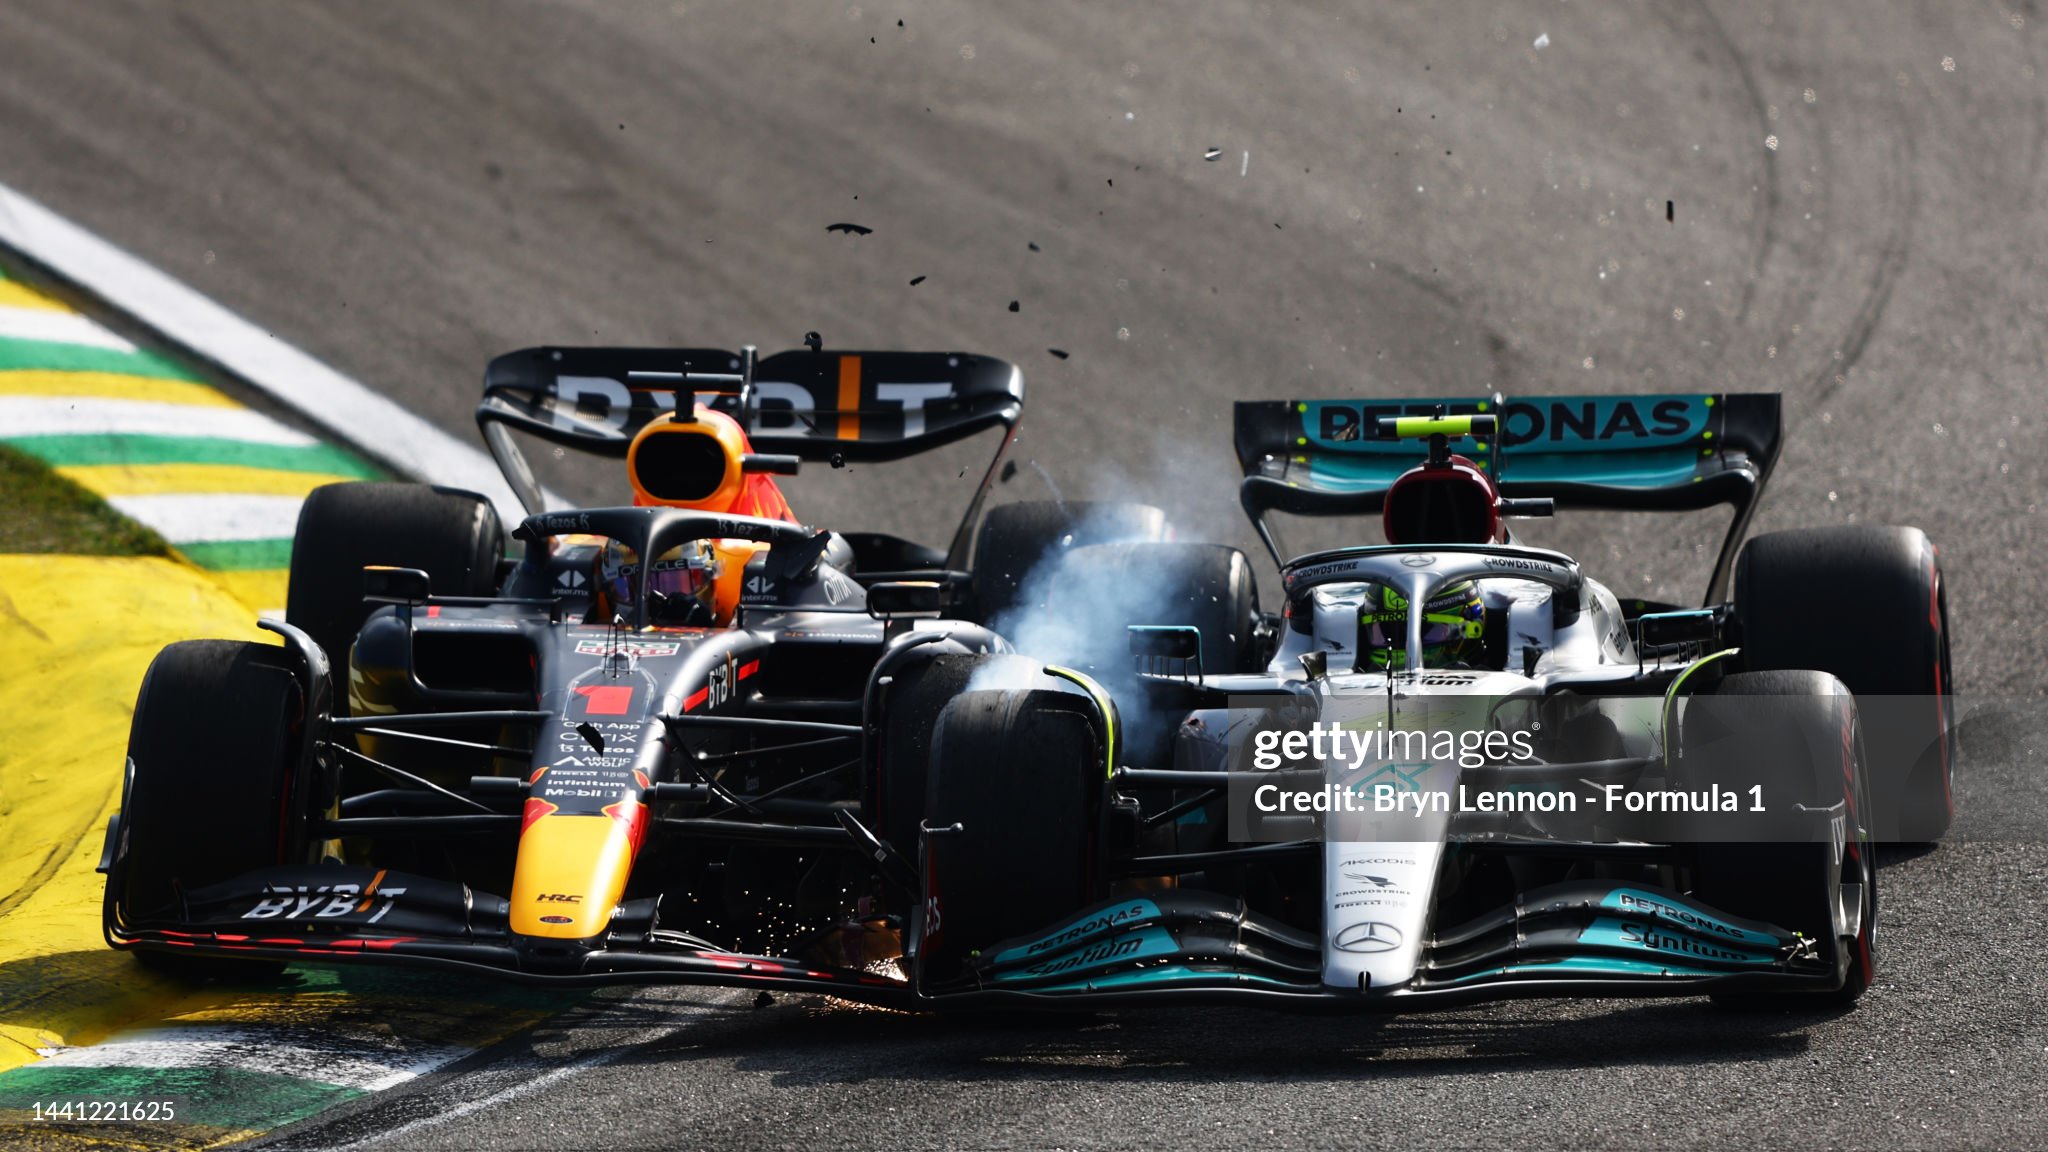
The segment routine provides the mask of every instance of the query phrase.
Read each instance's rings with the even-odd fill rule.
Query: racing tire
[[[1870,985],[1874,971],[1878,888],[1868,784],[1862,771],[1863,741],[1855,699],[1836,677],[1813,671],[1769,671],[1725,676],[1711,696],[1690,699],[1679,735],[1680,756],[1674,765],[1674,787],[1690,791],[1716,784],[1739,795],[1745,810],[1751,802],[1749,787],[1761,785],[1768,813],[1748,824],[1757,838],[1744,842],[1700,842],[1692,845],[1692,895],[1710,907],[1819,938],[1835,937],[1839,986],[1823,993],[1728,990],[1714,994],[1715,1001],[1731,1006],[1783,1006],[1789,1001],[1851,1005]],[[1822,808],[1844,804],[1845,824],[1841,842],[1814,839],[1796,807]],[[1838,932],[1837,906],[1854,916],[1850,932]]]
[[[350,647],[370,609],[364,602],[363,568],[369,564],[425,570],[434,595],[487,596],[495,592],[504,543],[500,522],[492,504],[480,495],[455,489],[416,484],[349,482],[315,488],[302,505],[295,533],[288,580],[286,620],[309,634],[321,646],[338,672],[347,669]]]
[[[1833,674],[1864,702],[1864,734],[1874,756],[1868,764],[1879,838],[1887,841],[1932,842],[1945,833],[1954,819],[1953,774],[1956,755],[1949,631],[1944,584],[1936,550],[1919,528],[1840,526],[1779,532],[1756,537],[1744,547],[1736,567],[1734,600],[1745,667],[1751,670],[1810,669]]]
[[[937,725],[924,819],[933,830],[923,871],[927,894],[913,927],[923,938],[922,966],[926,984],[960,976],[984,946],[1050,926],[1088,903],[1094,894],[1105,785],[1105,741],[1101,721],[1087,697],[1062,691],[998,689],[963,693],[946,706]]]
[[[1122,502],[1071,502],[1031,501],[996,506],[986,514],[977,535],[971,583],[980,622],[991,624],[1020,604],[1031,590],[1026,586],[1043,560],[1067,548],[1118,541],[1163,540],[1169,535],[1164,511],[1151,505]]]
[[[197,639],[170,644],[152,661],[139,691],[127,753],[134,766],[121,809],[121,851],[115,883],[126,925],[176,914],[180,892],[218,883],[255,868],[282,863],[302,850],[289,822],[296,751],[303,734],[303,695],[284,650],[266,644]],[[143,965],[189,979],[262,977],[282,970],[281,962],[216,958],[137,950]]]
[[[895,675],[886,689],[875,770],[864,783],[863,811],[873,815],[875,832],[915,868],[917,856],[919,824],[925,815],[932,754],[940,717],[948,705],[982,675],[996,678],[985,682],[1004,686],[1054,688],[1056,684],[1036,662],[1010,654],[963,655],[946,653],[909,666]]]
[[[1124,671],[1131,668],[1127,625],[1159,625],[1197,628],[1201,635],[1201,672],[1209,676],[1256,671],[1261,661],[1256,579],[1246,556],[1238,549],[1216,544],[1166,542],[1094,544],[1071,551],[1058,568],[1046,601],[1058,651],[1031,652],[1096,669]],[[1028,652],[1031,637],[1011,636]]]

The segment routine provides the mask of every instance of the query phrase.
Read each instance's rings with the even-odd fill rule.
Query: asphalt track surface
[[[1945,4],[1102,4],[120,3],[14,0],[0,8],[0,177],[448,428],[466,434],[484,360],[535,343],[792,345],[813,329],[832,347],[959,347],[1019,362],[1031,392],[1010,497],[1131,496],[1165,503],[1187,533],[1250,545],[1235,511],[1227,402],[1254,397],[1761,389],[1787,394],[1789,442],[1758,528],[1852,521],[1925,525],[1943,549],[1962,690],[2018,698],[1971,724],[1956,833],[1883,871],[1884,962],[1877,984],[1852,1013],[1728,1015],[1694,1002],[1517,1003],[1381,1021],[1188,1012],[991,1023],[904,1018],[793,998],[756,1012],[745,999],[672,990],[605,994],[583,1012],[415,1088],[282,1138],[292,1148],[390,1137],[387,1147],[551,1146],[1650,1145],[2034,1145],[2048,1120],[2048,800],[2040,780],[2044,457],[2044,22],[2029,0]],[[978,448],[891,470],[799,477],[787,490],[810,519],[941,539],[973,480]],[[1535,533],[1638,595],[1696,596],[1710,536],[1627,516]],[[616,499],[624,487],[605,467],[563,460],[552,476],[572,496]]]

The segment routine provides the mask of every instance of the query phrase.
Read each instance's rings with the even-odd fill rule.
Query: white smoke
[[[968,685],[968,691],[1027,688],[1038,682],[1035,669],[1045,664],[1073,667],[1093,674],[1112,670],[1116,654],[1126,649],[1126,626],[1153,622],[1159,613],[1154,590],[1141,586],[1105,587],[1097,580],[1084,581],[1075,573],[1073,559],[1091,545],[1123,543],[1139,539],[1126,531],[1128,519],[1098,505],[1082,515],[1072,529],[1037,559],[1020,583],[1016,602],[992,621],[993,628],[1030,661],[994,661],[978,669]]]
[[[1040,666],[1048,663],[1077,668],[1101,680],[1121,697],[1114,680],[1130,680],[1127,629],[1129,625],[1171,623],[1186,611],[1165,601],[1164,590],[1144,583],[1080,586],[1070,560],[1088,545],[1133,542],[1125,519],[1100,510],[1082,517],[1073,530],[1040,556],[1020,585],[1017,602],[992,623],[995,630]],[[1235,499],[1239,473],[1225,424],[1214,440],[1195,444],[1156,430],[1147,442],[1131,444],[1119,455],[1104,459],[1082,476],[1064,477],[1065,488],[1034,459],[1024,463],[1042,479],[1055,502],[1064,503],[1068,491],[1097,506],[1118,502],[1149,504],[1166,512],[1168,540],[1229,543],[1242,548],[1251,533]],[[968,690],[1029,687],[1036,682],[1026,662],[1003,662],[976,673]],[[1262,552],[1249,556],[1257,573]]]

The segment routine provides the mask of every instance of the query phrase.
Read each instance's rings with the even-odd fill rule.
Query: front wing
[[[578,985],[660,982],[817,993],[904,1010],[1020,1006],[1091,1008],[1173,1002],[1242,1002],[1316,1010],[1413,1010],[1485,999],[1532,996],[1641,997],[1768,989],[1826,991],[1840,986],[1839,941],[1812,939],[1718,912],[1678,894],[1636,885],[1578,882],[1528,892],[1510,906],[1431,937],[1416,978],[1396,988],[1332,987],[1323,981],[1324,948],[1346,946],[1264,917],[1231,898],[1194,890],[1167,890],[1101,902],[1040,933],[987,948],[965,974],[919,983],[886,966],[843,966],[729,952],[693,936],[661,929],[652,901],[624,906],[604,937],[572,942],[521,937],[509,931],[507,901],[452,882],[361,868],[265,868],[187,895],[168,921],[127,925],[110,900],[104,917],[110,945],[175,953],[318,963],[381,963],[465,971],[525,982]]]

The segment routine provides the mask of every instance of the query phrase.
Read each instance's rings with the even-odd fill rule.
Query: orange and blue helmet
[[[650,622],[656,625],[710,627],[719,622],[714,601],[715,585],[722,567],[715,549],[708,542],[697,541],[669,549],[655,563],[646,583],[650,600]],[[596,619],[609,621],[614,613],[630,615],[634,605],[634,581],[640,562],[634,549],[616,540],[608,540],[599,552],[595,565]]]

